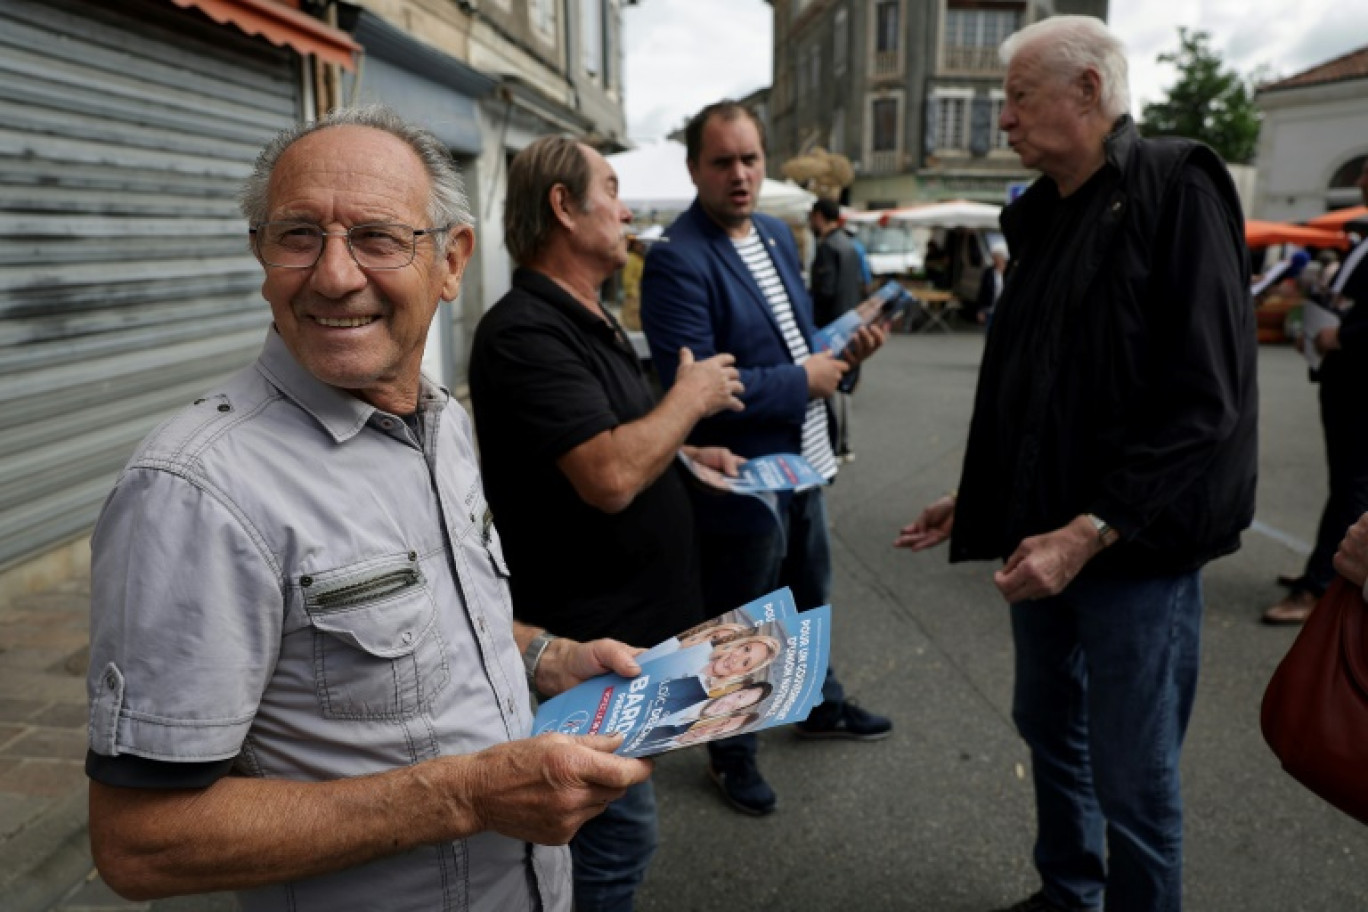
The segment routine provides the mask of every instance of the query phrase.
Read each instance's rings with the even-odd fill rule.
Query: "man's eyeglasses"
[[[271,267],[305,269],[314,267],[322,255],[326,237],[344,237],[351,255],[360,268],[374,270],[389,270],[402,268],[410,264],[415,257],[417,240],[421,236],[437,236],[450,226],[419,229],[396,223],[378,223],[355,225],[343,232],[326,232],[314,224],[286,221],[271,221],[250,227],[255,252],[263,264]]]

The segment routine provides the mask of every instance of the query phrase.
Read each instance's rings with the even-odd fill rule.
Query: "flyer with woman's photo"
[[[794,611],[791,593],[783,588],[689,630],[637,656],[642,672],[632,679],[610,674],[591,679],[539,706],[534,722],[533,733],[622,734],[625,738],[615,753],[630,757],[643,757],[733,735],[801,721],[820,700],[829,654],[830,607],[824,606],[803,612]]]

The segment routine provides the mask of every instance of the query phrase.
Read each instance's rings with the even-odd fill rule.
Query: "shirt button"
[[[108,672],[105,677],[105,683],[108,689],[113,690],[117,689],[118,683],[117,676],[112,672]]]
[[[516,714],[516,708],[514,700],[510,696],[506,702],[507,709],[510,715]]]
[[[387,430],[392,429],[395,423],[390,419],[386,418],[381,420],[380,423],[381,427]]]
[[[484,621],[483,617],[477,617],[477,625],[480,631],[484,633],[486,629],[485,621]]]
[[[413,639],[413,635],[411,631],[407,631],[402,634],[402,641],[406,644],[410,644]]]

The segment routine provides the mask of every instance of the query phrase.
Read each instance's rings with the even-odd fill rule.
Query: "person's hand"
[[[948,539],[953,527],[956,500],[952,495],[946,495],[926,507],[916,521],[902,528],[894,542],[895,547],[906,548],[913,551],[918,551],[930,548]]]
[[[1084,566],[1102,547],[1095,528],[1087,518],[1080,516],[1069,524],[1055,531],[1025,539],[1009,557],[1003,568],[994,574],[994,582],[1008,604],[1057,595],[1074,579]]]
[[[1315,350],[1321,355],[1340,349],[1338,327],[1334,326],[1321,328],[1314,338]]]
[[[851,368],[850,364],[828,352],[820,352],[810,356],[802,365],[807,375],[809,399],[829,399],[836,391],[841,378]]]
[[[724,447],[686,447],[686,451],[694,461],[704,466],[715,470],[728,477],[735,478],[739,473],[739,467],[747,461],[744,457],[738,455]]]
[[[690,348],[680,348],[675,384],[687,396],[687,400],[701,403],[703,417],[708,417],[723,410],[742,411],[745,404],[738,398],[744,390],[733,354],[721,353],[701,361],[695,361]]]
[[[887,338],[887,331],[882,325],[874,324],[861,327],[852,338],[842,355],[842,359],[853,367],[858,365],[871,356],[883,345]]]
[[[554,696],[592,677],[611,672],[630,678],[640,673],[640,667],[634,657],[644,650],[613,639],[600,639],[587,642],[580,642],[566,638],[555,638],[548,644],[536,667],[536,691],[547,696]]]
[[[1334,569],[1362,590],[1368,582],[1368,513],[1366,513],[1349,528],[1333,559]]]
[[[622,796],[627,787],[647,780],[653,768],[649,761],[617,757],[611,753],[621,742],[621,735],[572,736],[550,734],[496,745],[471,757],[450,759],[474,761],[464,766],[471,780],[464,789],[479,830],[493,830],[518,840],[545,845],[567,844],[582,824],[603,811],[608,803]]]

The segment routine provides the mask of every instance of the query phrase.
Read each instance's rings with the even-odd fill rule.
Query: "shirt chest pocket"
[[[302,577],[300,581],[313,638],[313,661],[317,694],[324,717],[332,719],[405,719],[425,709],[450,678],[450,668],[436,616],[436,605],[416,559],[408,558]]]

